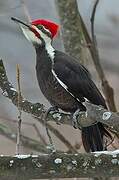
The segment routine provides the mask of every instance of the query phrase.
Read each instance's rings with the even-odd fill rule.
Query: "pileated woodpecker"
[[[91,78],[90,74],[86,68],[82,65],[74,58],[62,52],[55,49],[52,45],[52,41],[58,31],[59,26],[53,22],[47,20],[41,19],[31,22],[31,24],[27,24],[17,19],[12,17],[11,19],[18,23],[27,39],[32,42],[35,48],[36,52],[36,73],[38,82],[41,90],[45,97],[46,97],[53,107],[56,107],[66,112],[74,113],[78,110],[82,111],[86,111],[86,107],[82,104],[86,99],[92,103],[97,105],[101,105],[105,108],[107,108],[103,97],[94,83]],[[97,124],[87,127],[82,128],[82,139],[84,147],[87,152],[94,151],[100,151],[105,149],[104,141],[104,135],[110,137],[111,137],[110,133],[106,129],[101,123],[97,123]]]

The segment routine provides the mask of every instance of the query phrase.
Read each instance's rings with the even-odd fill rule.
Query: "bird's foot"
[[[49,112],[53,117],[54,119],[55,117],[55,121],[57,125],[61,125],[60,121],[61,119],[60,111],[59,110],[56,106],[52,106],[49,111]]]
[[[45,118],[46,120],[49,113],[54,114],[56,112],[58,112],[58,108],[55,106],[50,107],[47,111],[46,111],[44,116]]]
[[[81,126],[79,125],[78,118],[80,111],[80,109],[76,110],[72,115],[72,124],[75,129],[81,129]]]

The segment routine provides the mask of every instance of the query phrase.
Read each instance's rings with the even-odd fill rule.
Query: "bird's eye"
[[[48,35],[51,39],[52,35],[51,32],[46,28],[42,25],[37,25],[37,28],[43,32],[43,33],[47,34],[47,37]]]
[[[37,25],[37,28],[41,30],[43,30],[44,29],[42,25]]]

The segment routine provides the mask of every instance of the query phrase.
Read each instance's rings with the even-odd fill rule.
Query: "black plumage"
[[[37,60],[36,69],[37,77],[39,84],[41,90],[52,106],[55,106],[67,112],[73,113],[78,109],[80,109],[80,111],[86,111],[86,107],[82,104],[85,100],[85,98],[87,99],[92,103],[98,105],[102,105],[105,109],[106,107],[105,100],[101,94],[92,80],[90,74],[86,68],[80,64],[73,58],[62,52],[55,50],[54,62],[52,63],[51,59],[48,55],[46,50],[42,47],[39,48],[36,48]],[[92,151],[97,151],[104,150],[104,146],[103,135],[110,136],[109,132],[105,129],[101,123],[99,123],[89,127],[82,128],[82,139],[85,149],[87,152]],[[58,81],[57,79],[58,77],[60,81],[64,83],[65,87],[63,87]],[[53,75],[52,70],[52,68],[56,75],[57,75],[57,78]]]
[[[58,25],[52,22],[45,20],[41,19],[33,21],[32,23],[28,25],[20,20],[15,18],[11,19],[18,23],[27,39],[32,42],[36,50],[36,73],[39,85],[42,92],[51,104],[51,105],[61,109],[72,114],[78,110],[82,111],[86,111],[86,108],[83,103],[86,99],[92,103],[97,105],[101,105],[105,108],[107,108],[103,97],[98,89],[92,80],[90,74],[86,68],[82,65],[74,58],[62,52],[58,51],[53,48],[51,44],[52,40],[56,34],[58,29]],[[104,135],[111,138],[111,135],[101,123],[96,124],[89,127],[82,128],[82,139],[84,147],[87,152],[94,151],[100,151],[105,149],[104,139]]]

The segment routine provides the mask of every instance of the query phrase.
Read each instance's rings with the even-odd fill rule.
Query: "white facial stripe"
[[[20,29],[21,27],[22,31],[26,38],[34,44],[39,44],[40,45],[42,43],[40,39],[37,37],[35,35],[32,31],[27,28],[26,28],[21,25],[20,24]]]
[[[51,38],[49,37],[39,29],[35,26],[33,24],[33,28],[39,33],[41,37],[45,42],[45,47],[47,52],[53,63],[54,63],[55,51],[56,50],[52,47],[51,42]],[[48,31],[48,30],[47,29],[47,31]]]
[[[31,26],[39,33],[40,32],[41,32],[44,34],[46,34],[42,32],[43,31],[39,29],[34,25]],[[51,34],[51,32],[42,25],[42,28],[46,31]]]
[[[43,26],[43,29],[51,34],[51,32]]]
[[[51,41],[50,37],[48,37],[45,33],[41,32],[43,31],[39,29],[35,26],[33,24],[32,26],[38,33],[41,37],[42,39],[43,37],[43,40],[47,43],[51,43]]]

